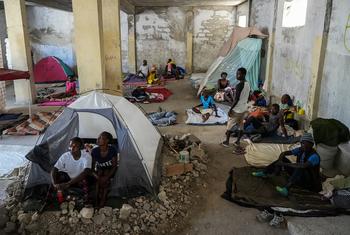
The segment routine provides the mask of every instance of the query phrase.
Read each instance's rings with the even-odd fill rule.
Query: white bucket
[[[339,149],[335,146],[336,147],[330,146],[328,146],[324,144],[318,144],[316,148],[319,155],[321,159],[321,163],[320,164],[321,168],[329,170],[329,169],[333,169],[335,158],[337,154],[338,150]]]
[[[180,151],[179,154],[179,162],[184,163],[189,163],[189,152],[184,150],[185,151]]]

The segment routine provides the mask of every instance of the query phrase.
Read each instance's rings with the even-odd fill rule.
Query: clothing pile
[[[166,88],[161,86],[157,87],[138,87],[132,91],[130,96],[125,96],[125,98],[129,100],[131,102],[145,102],[143,103],[150,102],[162,102],[172,95],[172,92]]]
[[[174,112],[168,112],[164,111],[162,112],[157,112],[148,114],[148,118],[154,126],[167,126],[176,124],[176,122],[177,114]]]

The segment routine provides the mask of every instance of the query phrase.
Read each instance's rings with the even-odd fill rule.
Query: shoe
[[[276,186],[277,193],[278,191],[282,196],[287,197],[288,195],[288,189],[285,187]]]
[[[255,171],[257,172],[252,172],[252,175],[256,177],[267,177],[267,175],[262,171]]]
[[[256,215],[256,219],[260,222],[267,222],[271,221],[274,217],[274,214],[271,213],[266,210],[265,210],[260,213],[261,214]]]
[[[219,144],[221,144],[221,145],[228,148],[229,146],[230,148],[229,144],[228,144],[224,142],[223,142]]]
[[[269,225],[273,227],[280,228],[285,226],[286,222],[285,218],[281,215],[277,215],[275,214],[272,219],[269,223]]]

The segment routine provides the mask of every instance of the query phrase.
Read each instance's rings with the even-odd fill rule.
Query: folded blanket
[[[192,109],[187,109],[187,115],[188,117],[186,121],[186,124],[195,125],[225,125],[228,119],[227,113],[222,110],[221,108],[217,108],[217,112],[219,117],[215,117],[215,112],[212,113],[212,114],[207,121],[203,122],[202,115],[194,112]]]

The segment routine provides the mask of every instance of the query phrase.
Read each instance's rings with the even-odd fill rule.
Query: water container
[[[189,152],[185,150],[184,151],[180,151],[179,154],[179,162],[184,163],[189,163]]]
[[[331,146],[328,146],[324,144],[318,144],[316,148],[317,148],[317,152],[320,156],[321,160],[320,166],[321,164],[321,168],[329,170],[329,169],[333,169],[334,164],[336,155],[337,155],[338,149],[335,145],[335,147]]]

